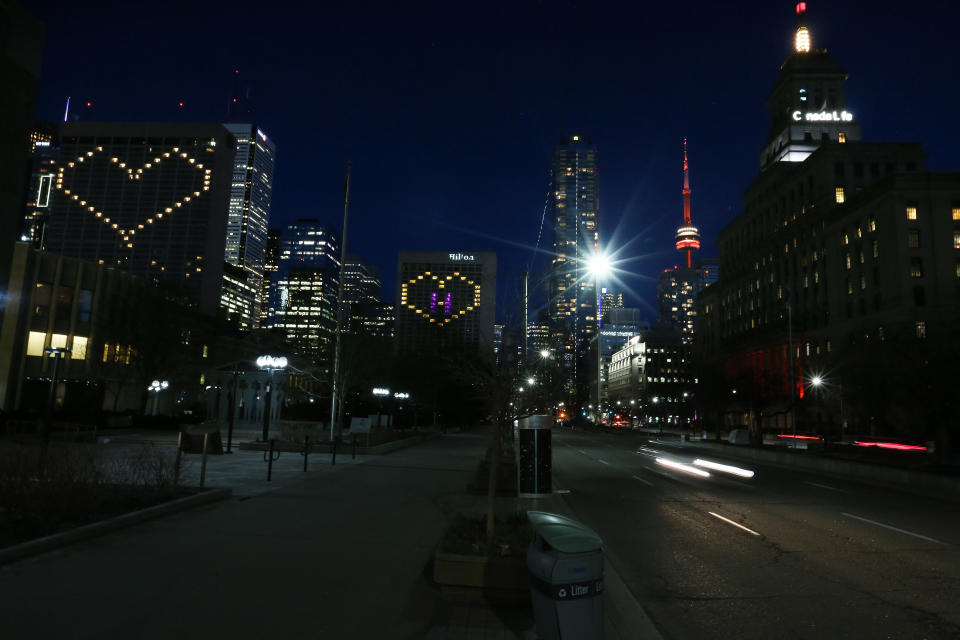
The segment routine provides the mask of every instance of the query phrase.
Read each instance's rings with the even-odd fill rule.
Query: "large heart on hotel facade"
[[[457,271],[442,273],[426,271],[401,283],[399,307],[412,311],[426,322],[440,326],[445,326],[462,318],[479,308],[481,297],[481,285]]]

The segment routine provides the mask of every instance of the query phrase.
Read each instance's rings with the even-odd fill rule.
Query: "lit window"
[[[866,286],[866,282],[865,278],[862,274],[860,277],[860,291],[865,290]]]
[[[856,231],[857,239],[862,238],[862,230],[860,226],[857,226]]]
[[[919,230],[914,229],[912,230],[908,230],[908,248],[916,249],[920,247],[920,234]]]
[[[960,232],[955,231],[953,234],[953,244],[955,249],[960,249]]]
[[[31,356],[43,356],[44,345],[46,334],[43,332],[30,331],[28,335],[27,351],[26,355]],[[960,265],[958,265],[958,272],[960,272]]]
[[[956,221],[960,221],[960,207],[953,207],[952,210],[952,220]]]
[[[841,143],[845,143],[846,141],[846,136],[845,132],[839,132],[838,135],[838,142]]]
[[[849,236],[845,231],[842,235],[842,244],[844,245],[848,245],[849,243]]]
[[[851,280],[848,278],[846,282],[847,286],[847,291],[848,295],[852,294],[853,293],[853,289]]]
[[[868,225],[869,231],[874,232],[876,231],[876,219],[871,216],[868,222]]]
[[[836,203],[845,203],[845,189],[842,187],[835,187],[835,199]]]
[[[851,257],[849,253],[848,252],[845,256],[845,266],[847,270],[850,270],[852,265],[851,264]]]
[[[959,278],[960,278],[960,262],[959,260],[956,264],[955,273],[956,271],[956,277]]]
[[[74,336],[72,346],[71,359],[84,360],[86,357],[88,338],[78,336]]]
[[[906,215],[908,220],[917,220],[917,206],[907,206],[906,209]]]
[[[873,254],[873,258],[878,258],[879,256],[879,242],[878,240],[874,240],[872,244]]]

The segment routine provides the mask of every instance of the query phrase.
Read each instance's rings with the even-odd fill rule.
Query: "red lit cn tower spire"
[[[687,142],[684,138],[683,147],[683,209],[684,221],[683,226],[679,227],[676,234],[676,249],[686,254],[686,268],[692,268],[692,252],[700,248],[700,235],[698,229],[692,225],[690,199],[691,191],[689,179],[689,172],[687,156]]]

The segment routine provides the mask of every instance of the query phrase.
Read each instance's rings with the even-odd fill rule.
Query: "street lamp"
[[[153,380],[147,388],[148,393],[152,393],[152,409],[150,415],[155,417],[157,414],[159,398],[159,393],[169,388],[169,382],[165,380],[161,381],[157,380]]]
[[[269,418],[271,406],[274,372],[285,368],[288,363],[287,358],[282,356],[277,357],[268,355],[257,357],[256,363],[259,368],[270,372],[270,378],[267,387],[265,397],[264,415],[262,437],[263,442],[268,442],[269,426]]]
[[[594,276],[596,309],[595,310],[596,322],[596,349],[597,353],[596,364],[597,368],[596,381],[596,398],[598,422],[599,423],[600,408],[601,400],[601,373],[602,369],[601,360],[601,343],[600,339],[601,321],[600,278],[608,275],[611,270],[610,258],[598,250],[592,255],[588,261],[588,270]]]
[[[50,388],[49,390],[47,408],[47,415],[44,424],[43,440],[45,445],[49,440],[50,433],[52,429],[53,411],[53,407],[55,400],[58,370],[61,357],[71,354],[72,350],[66,347],[48,347],[44,349],[44,354],[53,356],[54,361]]]

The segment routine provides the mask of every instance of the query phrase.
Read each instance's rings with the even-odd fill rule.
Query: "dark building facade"
[[[6,290],[14,244],[20,235],[24,199],[27,194],[29,135],[34,122],[36,97],[43,55],[44,31],[42,24],[16,3],[3,1],[0,5],[0,98],[0,294]],[[5,296],[0,295],[0,321],[2,321]]]

